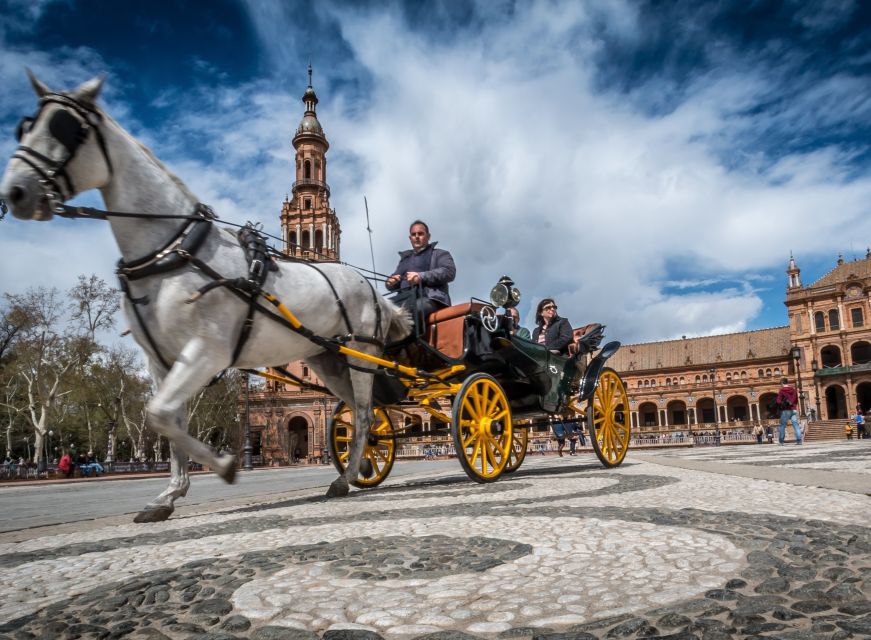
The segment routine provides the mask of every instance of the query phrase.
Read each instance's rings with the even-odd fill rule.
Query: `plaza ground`
[[[324,474],[323,484],[277,493],[227,496],[184,506],[166,523],[135,525],[127,513],[32,528],[9,526],[13,514],[2,508],[6,532],[0,534],[0,637],[269,638],[500,638],[856,638],[871,635],[871,502],[869,496],[871,441],[844,441],[826,443],[632,451],[619,469],[605,469],[590,453],[571,458],[530,457],[516,473],[484,486],[465,479],[455,461],[428,463],[414,473],[389,478],[381,487],[332,501],[321,497],[332,475]],[[13,497],[9,491],[26,491],[31,503],[48,502],[52,486],[0,490],[0,506]],[[207,486],[195,482],[189,495]]]

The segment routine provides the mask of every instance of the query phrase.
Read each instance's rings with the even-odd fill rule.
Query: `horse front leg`
[[[235,480],[236,468],[236,457],[231,455],[216,456],[211,448],[188,434],[185,404],[194,394],[207,384],[220,369],[221,363],[226,362],[229,357],[198,337],[187,344],[176,362],[165,377],[155,376],[158,388],[154,396],[148,403],[146,423],[152,430],[169,439],[172,453],[171,468],[172,472],[169,487],[137,514],[135,522],[165,520],[173,512],[175,499],[186,494],[189,484],[187,465],[188,458],[212,468],[226,482],[231,483]]]
[[[171,456],[170,461],[170,469],[171,473],[169,486],[160,494],[143,508],[134,518],[134,522],[140,523],[166,521],[174,511],[174,503],[177,498],[185,496],[190,486],[188,459],[186,455],[181,453],[171,444],[170,449]]]

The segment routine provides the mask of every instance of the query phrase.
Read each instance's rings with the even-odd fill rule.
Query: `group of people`
[[[87,455],[79,454],[78,459],[74,462],[69,451],[65,451],[60,459],[58,463],[58,470],[63,473],[65,478],[70,478],[74,477],[76,469],[78,468],[82,477],[90,477],[92,473],[96,478],[104,473],[104,469],[97,459],[93,451],[89,451]]]
[[[866,427],[866,420],[859,405],[851,421],[847,421],[845,428],[845,434],[848,440],[853,439],[854,430],[858,440],[859,439],[867,439],[869,436]]]

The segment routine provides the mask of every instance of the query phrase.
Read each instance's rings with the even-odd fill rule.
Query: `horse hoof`
[[[349,485],[347,481],[344,477],[341,477],[332,482],[326,494],[327,498],[342,497],[347,496],[349,492]]]
[[[231,455],[229,456],[222,456],[221,460],[225,465],[223,469],[217,470],[218,475],[228,484],[232,484],[235,482],[236,474],[236,457]],[[224,461],[225,457],[227,461]]]
[[[136,523],[140,523],[161,522],[167,520],[174,511],[174,507],[170,506],[159,506],[155,507],[147,507],[142,510],[135,516],[134,521]]]
[[[360,462],[359,472],[363,478],[370,479],[374,474],[374,468],[371,460],[365,458]]]

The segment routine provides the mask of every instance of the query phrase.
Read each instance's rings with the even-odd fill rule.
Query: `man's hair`
[[[421,220],[417,219],[417,220],[413,221],[409,227],[409,233],[411,233],[412,228],[417,225],[422,225],[425,229],[427,234],[431,234],[427,224]]]
[[[789,382],[788,378],[784,377],[785,378],[782,378],[780,382],[782,385],[786,384],[790,383]]]

